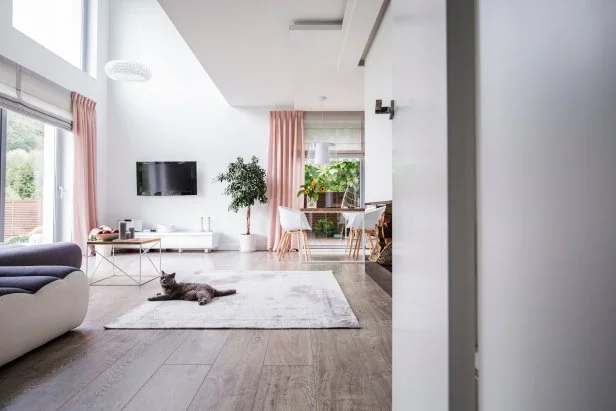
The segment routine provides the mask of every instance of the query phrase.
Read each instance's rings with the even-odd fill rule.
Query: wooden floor
[[[163,253],[163,270],[184,272],[243,269],[250,270],[332,270],[361,324],[362,329],[263,330],[103,330],[104,325],[141,303],[160,289],[156,281],[140,287],[91,287],[90,306],[86,320],[81,327],[0,368],[0,408],[19,410],[278,410],[391,410],[391,298],[366,275],[361,264],[302,264],[294,253],[288,261],[280,263],[269,253],[216,252],[211,254],[195,253]],[[121,256],[116,260],[134,270],[130,256]]]

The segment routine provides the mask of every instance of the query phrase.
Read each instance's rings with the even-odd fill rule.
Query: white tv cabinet
[[[135,238],[154,237],[161,237],[161,242],[153,247],[154,250],[159,248],[177,250],[181,252],[185,250],[204,250],[206,253],[216,249],[218,245],[218,237],[217,233],[211,232],[186,232],[182,231],[172,232],[144,232],[135,232]]]

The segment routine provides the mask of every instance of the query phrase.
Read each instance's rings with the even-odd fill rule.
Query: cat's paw
[[[207,302],[206,300],[198,300],[198,304],[200,305],[204,305],[208,303]]]
[[[155,297],[150,297],[146,299],[149,301],[155,301]]]

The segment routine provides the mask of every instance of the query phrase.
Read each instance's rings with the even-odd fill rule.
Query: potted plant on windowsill
[[[246,233],[240,235],[240,252],[251,252],[256,251],[256,236],[250,233],[251,213],[251,207],[257,203],[263,204],[267,203],[267,199],[266,172],[258,163],[257,157],[253,156],[251,162],[245,163],[242,157],[238,157],[236,161],[229,164],[226,172],[220,174],[216,177],[215,181],[228,183],[223,193],[229,195],[232,200],[228,208],[230,211],[237,212],[241,209],[246,208]]]

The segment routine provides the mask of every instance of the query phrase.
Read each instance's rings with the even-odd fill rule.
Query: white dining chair
[[[385,211],[386,207],[380,207],[367,210],[363,213],[358,213],[349,221],[348,226],[350,230],[350,240],[349,255],[358,258],[361,243],[363,238],[365,238],[371,251],[374,247],[372,237],[376,237],[376,227],[382,216]]]
[[[307,232],[311,231],[311,227],[305,214],[299,211],[290,208],[279,206],[278,211],[280,223],[283,232],[278,249],[278,258],[279,260],[283,259],[287,252],[290,250],[293,237],[297,236],[301,254],[302,248],[304,252],[304,257],[307,261],[311,256],[310,248],[308,242],[308,237]]]

